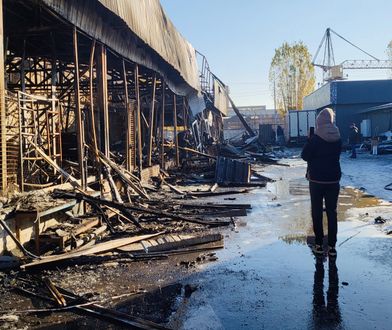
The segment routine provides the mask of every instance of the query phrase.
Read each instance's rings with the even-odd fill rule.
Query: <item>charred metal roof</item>
[[[145,66],[161,74],[165,79],[172,90],[179,95],[186,95],[195,90],[200,90],[195,50],[192,46],[177,30],[165,13],[158,0],[131,1],[127,0],[88,0],[84,1],[70,0],[41,0],[46,6],[89,36],[103,43],[120,55],[134,62]]]

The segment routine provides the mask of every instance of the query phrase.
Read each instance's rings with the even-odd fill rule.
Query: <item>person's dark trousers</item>
[[[357,154],[356,156],[356,144],[352,144],[351,148],[352,146],[352,153],[350,157],[352,158],[356,158]]]
[[[328,245],[334,247],[337,239],[337,204],[340,187],[339,183],[328,184],[324,184],[312,182],[309,182],[311,201],[311,212],[315,237],[315,243],[322,246],[324,237],[323,226],[323,201],[324,199],[328,222]]]

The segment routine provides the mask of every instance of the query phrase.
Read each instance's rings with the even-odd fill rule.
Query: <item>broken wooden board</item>
[[[221,187],[239,187],[258,188],[263,188],[265,187],[267,183],[263,181],[251,181],[253,182],[245,183],[237,183],[227,182],[223,182],[218,185]]]
[[[174,186],[172,185],[162,178],[162,183],[168,186],[170,189],[171,190],[178,194],[183,196],[187,194],[186,193],[180,190]]]
[[[121,179],[131,187],[137,193],[141,196],[147,199],[149,199],[149,197],[142,187],[141,187],[139,182],[133,182],[132,180],[133,176],[124,168],[114,162],[108,158],[101,152],[99,152],[100,157],[102,162],[106,163],[107,164],[119,175]]]
[[[73,237],[75,237],[87,231],[96,226],[101,222],[99,218],[95,217],[94,218],[86,219],[81,224],[76,226],[69,231],[65,231],[60,229],[55,230],[56,235],[52,234],[40,234],[39,239],[40,243],[50,244],[54,244],[58,246],[62,249],[64,249],[67,241],[68,241]]]
[[[153,166],[142,169],[140,176],[141,182],[144,183],[148,182],[152,177],[158,177],[160,173],[160,166],[158,165],[153,165]]]
[[[125,252],[139,252],[137,251],[159,252],[183,248],[195,245],[204,244],[223,240],[223,235],[219,234],[208,234],[203,236],[188,234],[190,235],[178,234],[169,234],[159,238],[144,240],[137,243],[130,244],[125,246],[119,247],[118,250]]]
[[[57,191],[53,194],[59,198],[73,198],[85,200],[86,202],[95,203],[100,205],[104,205],[116,208],[124,213],[133,217],[130,213],[132,211],[156,215],[160,217],[189,222],[205,225],[212,226],[219,226],[228,225],[232,222],[228,221],[211,221],[204,219],[194,217],[184,216],[180,214],[176,214],[163,211],[154,208],[150,206],[146,207],[142,206],[137,206],[133,204],[127,203],[122,204],[114,201],[110,201],[105,199],[94,198],[83,193],[77,193],[61,191]],[[135,220],[135,225],[141,227],[140,223]]]
[[[259,173],[254,170],[252,170],[251,173],[252,176],[257,177],[257,178],[267,182],[274,182],[277,181],[273,179],[260,174],[261,173]],[[252,182],[252,177],[251,180]]]
[[[213,192],[205,192],[207,191],[201,192],[193,192],[189,193],[189,195],[197,197],[208,197],[224,195],[240,194],[247,193],[250,191],[247,189],[242,189],[240,190],[229,191]]]
[[[252,209],[252,208],[251,204],[237,204],[217,203],[213,203],[207,202],[209,203],[198,204],[186,203],[176,202],[177,205],[181,205],[181,207],[188,208],[199,208],[222,209],[222,208],[226,210],[227,209]]]
[[[85,235],[74,242],[67,246],[62,250],[67,251],[71,251],[73,247],[78,248],[89,242],[90,242],[95,239],[101,235],[106,231],[107,227],[107,225],[106,224],[96,229],[91,233],[87,235]]]
[[[212,212],[208,212],[200,214],[198,215],[201,216],[203,218],[213,218],[232,217],[238,217],[247,216],[247,212],[246,209],[231,209],[233,210],[228,209],[230,210],[225,210]]]
[[[121,328],[138,329],[157,329],[168,330],[170,329],[148,320],[143,319],[112,309],[103,306],[96,302],[90,302],[85,298],[61,287],[57,286],[52,283],[52,289],[56,290],[56,295],[66,298],[70,303],[68,306],[63,309],[57,309],[56,311],[65,311],[65,308],[69,311],[73,311],[76,310],[105,320],[114,324],[122,324]],[[56,300],[51,297],[44,294],[34,292],[32,288],[44,283],[31,283],[31,281],[24,279],[24,284],[31,284],[27,289],[23,288],[19,285],[14,286],[15,290],[36,298],[39,298],[47,302],[53,303]],[[48,312],[54,311],[53,309],[47,309]]]
[[[29,140],[29,142],[36,150],[39,155],[50,165],[57,171],[67,180],[75,187],[81,187],[77,179],[72,176],[65,171],[54,162],[48,155],[33,142]]]
[[[82,250],[77,250],[59,255],[56,255],[47,257],[43,257],[37,260],[27,264],[21,266],[22,269],[27,269],[52,263],[59,262],[86,255],[101,253],[108,251],[127,245],[144,240],[147,240],[162,234],[162,232],[153,234],[136,236],[137,237],[128,237],[111,240],[106,242],[97,244],[90,248]]]

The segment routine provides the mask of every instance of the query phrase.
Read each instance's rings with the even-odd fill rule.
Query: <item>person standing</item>
[[[181,147],[183,149],[180,149],[180,155],[181,163],[184,164],[184,163],[188,157],[188,152],[185,150],[183,148],[190,148],[191,146],[191,131],[188,129],[185,130],[178,133],[178,139],[179,147]]]
[[[374,137],[376,136],[372,137],[371,142],[371,154],[374,155],[378,155],[378,149],[379,141],[378,137]]]
[[[356,158],[356,145],[358,141],[359,131],[359,130],[355,123],[352,123],[350,126],[349,143],[351,146],[352,152],[350,158]]]
[[[336,257],[336,251],[335,247],[337,239],[337,204],[340,187],[339,181],[341,177],[340,158],[342,143],[339,130],[334,124],[334,114],[333,110],[329,108],[325,108],[319,114],[316,119],[316,127],[315,134],[309,137],[302,151],[301,156],[308,164],[307,173],[307,177],[309,184],[311,203],[311,213],[315,238],[315,244],[312,249],[316,255],[321,255],[324,253],[323,246],[324,230],[323,232],[323,201],[325,201],[325,205],[328,222],[328,253],[330,257]]]

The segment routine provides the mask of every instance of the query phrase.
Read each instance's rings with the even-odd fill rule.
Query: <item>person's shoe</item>
[[[335,247],[331,246],[329,246],[328,253],[329,256],[332,257],[336,257],[337,255],[337,253]]]
[[[324,252],[324,251],[321,245],[317,245],[317,244],[313,246],[312,250],[314,254],[318,255],[322,255]]]

